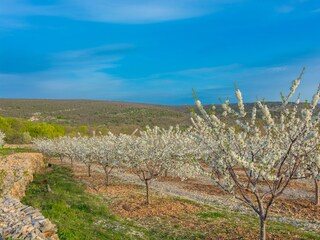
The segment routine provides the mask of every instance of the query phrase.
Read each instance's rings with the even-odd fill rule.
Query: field
[[[259,234],[259,219],[252,209],[220,188],[205,174],[190,169],[192,176],[183,181],[170,173],[175,173],[176,163],[191,167],[190,162],[196,160],[196,166],[202,165],[205,171],[210,172],[210,164],[195,147],[199,141],[194,132],[176,130],[158,130],[154,128],[136,135],[112,135],[91,137],[81,136],[74,138],[65,137],[55,140],[45,139],[35,143],[36,149],[44,154],[49,167],[35,177],[34,181],[30,184],[22,202],[38,209],[57,226],[60,239],[255,239]],[[189,126],[192,106],[181,107],[98,101],[72,100],[1,100],[3,104],[1,109],[3,116],[28,119],[33,121],[52,123],[87,131],[94,129],[110,130],[115,133],[130,133],[135,129],[145,129],[147,125],[165,127],[180,123],[182,130]],[[311,179],[292,179],[288,185],[281,181],[271,180],[263,180],[258,177],[259,183],[257,191],[261,195],[268,190],[271,181],[274,186],[283,184],[286,188],[271,206],[267,222],[267,239],[320,239],[320,219],[319,208],[314,206],[315,188]],[[34,151],[30,145],[17,145],[5,145],[0,153],[2,157],[15,153]],[[241,168],[240,161],[232,167],[239,181],[245,182],[248,176],[249,185],[254,181],[248,175],[247,165]],[[277,122],[281,113],[279,103],[267,103],[272,116]],[[229,126],[234,126],[235,119],[222,116],[222,109],[219,104],[215,112]],[[267,129],[263,127],[264,121],[260,119],[254,126],[264,134]],[[244,120],[249,120],[253,104],[245,104],[245,108],[249,114]],[[111,165],[110,178],[110,185],[106,186],[106,171]],[[291,171],[291,164],[295,162],[291,159],[281,171]],[[239,141],[235,139],[234,146],[242,153]],[[262,154],[255,164],[261,168],[260,161],[268,152]],[[150,205],[145,199],[145,189],[150,195]],[[257,111],[257,118],[265,117],[264,111]],[[145,173],[156,176],[146,180]],[[235,128],[234,134],[241,133],[241,128]],[[297,131],[288,124],[288,131]],[[136,175],[140,170],[144,179]],[[259,151],[265,151],[263,142]],[[53,191],[47,192],[47,183]],[[92,170],[92,175],[88,177],[88,169]],[[158,175],[156,166],[161,166]],[[249,153],[250,157],[255,157],[255,153]],[[250,174],[259,168],[252,168]],[[304,108],[300,103],[298,110]],[[273,140],[268,143],[274,147]],[[163,169],[169,170],[168,176]],[[294,111],[291,105],[287,109]],[[182,166],[181,173],[186,174]],[[247,188],[253,191],[252,198],[256,190]],[[231,105],[233,110],[237,105]],[[269,174],[275,174],[273,169]],[[319,111],[319,105],[315,111]]]
[[[91,127],[99,129],[109,129],[115,132],[130,132],[137,128],[142,129],[147,125],[165,127],[178,124],[182,126],[186,126],[190,125],[190,116],[191,106],[178,107],[132,103],[86,100],[45,100],[15,99],[0,99],[0,115],[7,117],[13,117],[27,119],[34,117],[39,121],[67,126],[78,126]]]
[[[24,203],[40,209],[44,215],[58,225],[60,239],[198,239],[255,239],[259,232],[258,221],[251,211],[238,202],[226,195],[204,179],[198,178],[182,182],[174,178],[164,177],[152,183],[151,205],[144,205],[144,191],[138,178],[127,171],[122,171],[113,175],[111,186],[104,186],[104,174],[94,165],[94,172],[92,177],[88,177],[85,166],[77,162],[72,169],[68,163],[62,163],[57,159],[49,159],[52,168],[37,176],[27,191],[27,196],[23,199]],[[303,184],[292,184],[284,196],[277,203],[272,213],[272,217],[268,223],[268,239],[319,239],[319,214],[312,209],[311,186],[307,182]],[[44,188],[44,180],[49,183],[52,188],[52,193],[45,193]]]

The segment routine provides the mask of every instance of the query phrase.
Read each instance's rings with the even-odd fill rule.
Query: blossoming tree
[[[141,131],[139,137],[132,137],[129,143],[129,148],[127,152],[128,157],[127,166],[135,172],[141,181],[145,183],[146,191],[146,203],[150,204],[149,193],[149,188],[150,182],[160,176],[165,170],[169,170],[171,174],[183,178],[194,176],[195,172],[199,171],[198,163],[193,156],[195,144],[192,144],[191,136],[186,132],[182,132],[178,127],[176,128],[163,129],[158,127],[151,128],[147,127],[146,131]]]
[[[302,74],[293,83],[287,96],[282,96],[282,105],[279,116],[273,116],[266,103],[258,100],[252,110],[251,117],[247,117],[247,112],[245,108],[240,90],[236,88],[236,95],[238,102],[238,110],[234,110],[227,101],[222,106],[224,110],[223,116],[218,116],[213,108],[209,115],[195,95],[196,104],[202,115],[194,114],[192,120],[199,139],[206,145],[210,155],[206,158],[211,168],[211,179],[225,191],[233,194],[236,198],[252,208],[258,214],[260,222],[260,240],[266,239],[266,222],[270,208],[275,200],[282,194],[301,166],[312,153],[309,144],[319,138],[319,132],[315,130],[319,123],[319,117],[314,117],[314,111],[320,95],[320,89],[316,92],[311,103],[300,111],[299,99],[293,104],[288,104],[300,82]],[[257,126],[257,110],[260,110],[262,126]],[[226,119],[234,119],[233,125],[225,125]]]
[[[126,152],[127,142],[130,140],[128,135],[121,134],[117,136],[109,132],[109,134],[105,136],[97,137],[93,146],[93,155],[94,157],[102,168],[106,176],[105,183],[107,187],[109,184],[110,175],[115,168],[120,166],[126,157],[125,150]]]

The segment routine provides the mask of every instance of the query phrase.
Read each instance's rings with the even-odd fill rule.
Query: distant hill
[[[55,100],[33,99],[0,99],[0,115],[6,117],[14,117],[62,125],[69,126],[91,126],[99,128],[106,128],[111,129],[117,132],[121,131],[128,132],[137,128],[142,129],[147,125],[152,126],[157,125],[161,127],[166,127],[170,125],[190,126],[190,117],[191,107],[176,107],[146,104],[108,101],[88,100]]]
[[[0,99],[0,115],[6,117],[14,117],[39,121],[67,126],[90,126],[94,128],[100,128],[109,129],[115,132],[130,132],[137,128],[142,129],[147,125],[152,126],[156,125],[162,127],[166,127],[179,124],[183,127],[187,127],[191,124],[190,117],[190,113],[195,106],[172,106],[156,105],[136,103],[90,100],[55,100],[33,99]],[[271,101],[268,105],[271,111],[276,114],[280,108],[280,103]],[[250,113],[253,103],[248,103],[244,105]],[[217,113],[221,113],[222,109],[220,105],[216,105],[216,109]],[[232,104],[233,109],[238,105]],[[207,109],[211,105],[206,105]]]

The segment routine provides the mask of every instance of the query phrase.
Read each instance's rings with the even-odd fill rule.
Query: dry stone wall
[[[5,181],[9,181],[8,179],[13,180],[12,176],[16,175],[16,171],[17,167],[24,172],[23,174],[11,184],[7,185],[11,189],[8,189],[8,195],[0,199],[0,240],[9,238],[16,239],[34,239],[39,240],[50,239],[54,240],[58,239],[57,230],[56,226],[47,219],[36,209],[22,204],[19,200],[20,199],[25,196],[26,185],[33,180],[33,174],[38,172],[45,167],[45,165],[42,154],[38,153],[21,153],[10,155],[4,159],[0,159],[0,171],[4,169],[7,172]]]

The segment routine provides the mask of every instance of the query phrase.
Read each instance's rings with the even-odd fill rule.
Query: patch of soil
[[[176,177],[167,176],[167,177],[162,176],[162,177],[157,178],[157,181],[162,182],[168,182],[177,184],[181,185],[184,189],[197,192],[200,192],[211,195],[227,195],[221,188],[213,184],[209,184],[200,182],[194,179],[189,179],[182,181],[180,178]]]
[[[105,181],[105,176],[103,173],[99,173],[95,171],[92,171],[91,175],[89,178],[86,168],[81,166],[74,166],[73,169],[73,173],[75,178],[84,183],[88,186],[87,187],[86,191],[92,193],[102,193],[106,195],[110,195],[114,197],[121,197],[125,196],[129,194],[136,193],[140,191],[141,187],[134,185],[135,184],[125,183],[119,182],[119,181],[116,177],[112,176],[110,177],[110,181],[109,186],[106,186]]]
[[[87,187],[86,191],[92,193],[96,194],[97,193],[101,193],[105,195],[106,196],[121,197],[125,197],[132,194],[136,194],[140,193],[137,191],[139,191],[135,186],[128,184],[113,184],[108,186],[102,185],[101,185],[94,187],[92,185]]]
[[[297,180],[293,180],[289,183],[288,187],[294,189],[301,189],[305,191],[312,192],[314,191],[314,186],[312,182],[312,181]]]
[[[180,183],[182,182],[180,178],[178,177],[174,177],[168,176],[164,177],[166,176],[161,176],[157,178],[157,181],[162,182],[167,182]]]
[[[188,215],[187,218],[185,216],[179,217],[160,218],[146,219],[141,221],[151,229],[155,222],[159,221],[156,226],[162,225],[162,227],[172,231],[179,232],[199,232],[206,237],[200,239],[215,240],[219,239],[223,240],[246,239],[258,239],[259,233],[257,226],[248,225],[248,223],[244,223],[241,219],[236,220],[231,225],[228,218],[218,218],[213,221],[210,218],[206,219],[200,218],[195,214],[193,215]],[[267,233],[267,239],[273,240],[294,239],[301,239],[301,236],[295,235],[287,235],[288,233],[284,231],[285,236],[281,233],[273,234],[275,233]],[[157,229],[155,226],[155,230]]]
[[[220,196],[224,195],[228,195],[219,187],[213,184],[207,184],[199,183],[196,181],[192,180],[188,180],[183,182],[184,184],[183,188],[191,191],[202,192],[211,195],[218,195]]]
[[[315,209],[313,202],[309,201],[305,199],[277,199],[274,203],[270,209],[272,213],[276,213],[280,215],[286,216],[289,215],[294,217],[295,218],[303,219],[314,220],[320,221],[320,207],[317,208],[319,209]]]
[[[123,217],[128,218],[137,219],[141,219],[149,217],[160,216],[175,216],[179,214],[199,212],[201,208],[192,204],[176,200],[155,198],[152,195],[151,200],[152,201],[150,204],[146,204],[144,196],[130,195],[127,198],[119,200],[114,204],[111,207],[112,210]]]
[[[2,147],[5,148],[12,148],[10,149],[20,148],[31,149],[33,146],[33,144],[6,144]]]

